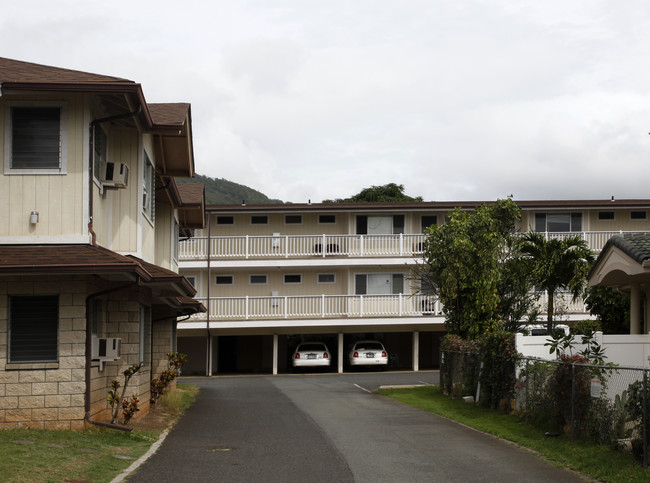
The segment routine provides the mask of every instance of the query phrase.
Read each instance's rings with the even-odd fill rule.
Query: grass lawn
[[[518,417],[487,409],[444,396],[439,387],[428,386],[404,389],[389,389],[376,391],[377,393],[430,412],[438,414],[484,432],[497,436],[539,453],[544,459],[557,466],[569,468],[600,481],[611,482],[650,481],[650,470],[646,470],[634,460],[631,454],[622,453],[603,446],[583,442],[573,443],[563,436],[550,438],[545,436],[543,431],[521,421]]]
[[[148,450],[164,430],[176,421],[187,407],[193,402],[198,389],[178,384],[177,390],[166,393],[158,404],[145,418],[133,424],[134,429],[131,433],[95,426],[83,431],[53,431],[20,429],[0,431],[0,479],[4,482],[109,482]]]

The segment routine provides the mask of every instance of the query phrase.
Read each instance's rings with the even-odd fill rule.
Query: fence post
[[[648,371],[644,369],[643,374],[643,467],[646,468],[648,467],[648,437],[646,429],[646,422],[648,419],[648,413],[647,409],[648,405]]]
[[[528,419],[529,407],[529,359],[526,359],[526,364],[525,375],[526,379],[525,392],[525,417],[526,421]]]
[[[571,403],[571,441],[573,442],[575,439],[575,363],[572,363],[572,380]]]

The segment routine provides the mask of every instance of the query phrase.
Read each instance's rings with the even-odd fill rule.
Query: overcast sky
[[[302,202],[350,196],[371,185],[404,184],[407,194],[429,200],[492,200],[512,194],[515,199],[567,199],[650,198],[650,3],[646,0],[605,1],[591,0],[291,0],[131,1],[20,0],[0,14],[0,55],[15,59],[121,77],[141,83],[148,102],[192,102],[196,172],[237,182],[284,201]]]

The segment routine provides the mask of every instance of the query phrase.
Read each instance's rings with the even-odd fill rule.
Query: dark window
[[[647,219],[647,212],[645,211],[631,211],[630,214],[630,219],[633,220],[643,220]]]
[[[232,275],[217,275],[216,278],[216,284],[219,285],[232,285],[234,281],[234,276]]]
[[[358,295],[365,295],[367,292],[367,276],[364,274],[356,274],[355,277],[355,294]]]
[[[105,133],[103,129],[99,126],[95,126],[94,131],[94,150],[93,165],[94,177],[97,179],[101,179],[101,165],[107,161],[107,138]]]
[[[535,231],[540,232],[577,232],[582,231],[582,213],[535,213]]]
[[[302,283],[302,278],[301,274],[285,274],[284,277],[284,283],[287,284],[297,284]]]
[[[10,325],[9,362],[15,363],[48,362],[58,362],[58,331],[59,309],[59,297],[55,296],[11,296],[9,309]]]
[[[319,215],[319,221],[317,221],[321,224],[332,224],[336,223],[336,215]]]
[[[317,279],[318,283],[335,283],[335,274],[333,273],[322,273],[317,275]]]
[[[598,214],[598,219],[601,220],[614,220],[615,218],[615,212],[613,211],[599,211]]]
[[[250,275],[249,282],[251,284],[266,284],[267,282],[267,276],[265,275]]]
[[[368,232],[368,217],[364,215],[358,215],[356,218],[356,233],[359,234],[367,234]]]
[[[428,226],[437,225],[437,216],[435,215],[425,215],[421,217],[421,230],[423,234]]]
[[[217,216],[217,224],[220,225],[233,225],[234,223],[234,217],[232,216]]]
[[[264,215],[255,215],[251,216],[251,224],[264,224],[264,225],[268,224],[268,216]]]
[[[191,285],[195,288],[197,288],[196,281],[196,277],[194,276],[186,276],[186,278]]]
[[[404,233],[405,221],[405,215],[394,215],[393,218],[393,234],[399,234]]]
[[[61,131],[60,127],[61,111],[60,107],[13,107],[12,112],[12,148],[11,169],[60,169],[61,149]]]
[[[302,215],[285,215],[285,224],[301,224],[302,222]]]

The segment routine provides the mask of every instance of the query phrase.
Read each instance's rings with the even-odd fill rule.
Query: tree
[[[516,222],[520,220],[520,208],[508,197],[488,205],[481,205],[472,213],[458,209],[451,212],[448,222],[442,225],[433,225],[428,228],[424,249],[425,264],[420,267],[416,276],[424,284],[430,286],[438,296],[443,305],[446,327],[449,332],[470,339],[476,338],[480,334],[500,329],[505,318],[509,318],[510,310],[518,306],[516,299],[522,293],[520,289],[505,294],[503,281],[507,279],[506,272],[512,277],[526,273],[518,267],[515,271],[514,236]],[[525,297],[529,295],[524,276],[523,284]],[[504,303],[507,299],[509,310]]]
[[[581,295],[586,282],[586,276],[594,260],[594,256],[584,240],[579,236],[571,236],[564,238],[547,238],[540,232],[529,232],[522,237],[520,248],[522,255],[526,257],[532,280],[547,293],[548,300],[547,317],[547,333],[552,334],[554,309],[554,296],[560,289],[565,288],[573,295],[574,299]]]
[[[422,202],[424,198],[420,197],[414,198],[404,194],[404,186],[393,183],[391,183],[381,186],[373,186],[364,189],[357,194],[349,198],[330,200],[323,200],[323,203],[365,202]]]
[[[600,320],[603,333],[610,334],[629,334],[629,310],[630,308],[629,295],[621,293],[610,287],[588,287],[585,291],[585,304],[587,309]]]

